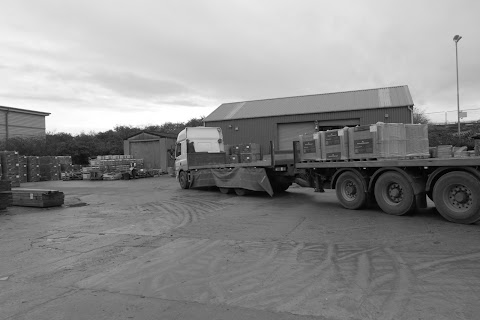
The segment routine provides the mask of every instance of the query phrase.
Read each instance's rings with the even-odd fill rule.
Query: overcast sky
[[[463,37],[458,44],[461,109],[479,109],[468,111],[468,120],[480,119],[480,1],[472,0],[444,1],[440,0],[412,1],[364,0],[360,1],[212,0],[129,0],[0,0],[0,105],[49,112],[46,131],[71,133],[107,131],[118,125],[141,125],[183,122],[209,114],[222,103],[239,101],[408,85],[416,107],[422,108],[433,120],[444,121],[446,110],[449,121],[456,121],[456,76],[454,35],[459,34]]]

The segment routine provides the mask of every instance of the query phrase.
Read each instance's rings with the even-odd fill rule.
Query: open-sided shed
[[[124,142],[124,155],[133,155],[133,158],[140,159],[144,159],[144,167],[147,169],[160,169],[164,172],[168,172],[168,167],[173,167],[174,165],[173,151],[176,141],[176,135],[143,131],[127,138]]]

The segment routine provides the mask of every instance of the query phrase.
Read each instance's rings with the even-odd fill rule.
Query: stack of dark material
[[[0,151],[0,155],[2,167],[2,180],[7,180],[11,181],[12,187],[19,187],[20,185],[19,159],[19,154],[15,151]]]
[[[30,189],[17,188],[11,191],[12,197],[12,206],[19,206],[38,207],[43,208],[56,206],[60,206],[64,204],[64,193],[56,190]]]
[[[28,182],[27,173],[27,157],[22,155],[19,155],[19,171],[20,181],[21,183],[25,183]]]
[[[28,156],[27,159],[27,181],[30,182],[36,182],[40,181],[40,160],[38,156]]]
[[[238,149],[236,149],[240,151],[240,162],[243,163],[247,163],[254,162],[262,160],[261,152],[261,148],[259,144],[255,143],[249,143],[247,144],[240,144]]]
[[[235,163],[239,163],[240,160],[239,151],[238,154],[236,148],[239,146],[224,145],[224,148],[226,156],[226,163],[228,164]]]
[[[40,181],[53,181],[60,180],[60,166],[59,162],[58,157],[54,156],[42,156],[44,157],[39,157],[40,177]]]
[[[12,205],[11,183],[10,181],[0,180],[0,210],[3,210]]]

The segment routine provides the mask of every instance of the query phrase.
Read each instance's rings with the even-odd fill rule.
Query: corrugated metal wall
[[[8,137],[11,138],[21,136],[45,136],[45,116],[41,115],[36,115],[12,111],[9,111],[8,116]],[[0,110],[0,139],[5,139],[6,137],[7,122],[6,111]]]
[[[255,142],[261,144],[263,150],[269,150],[269,145],[271,140],[278,146],[278,124],[285,123],[292,123],[296,122],[337,120],[346,119],[344,120],[359,119],[360,125],[366,125],[375,123],[379,121],[394,123],[411,123],[411,111],[406,107],[398,107],[394,108],[385,108],[371,109],[352,111],[321,113],[317,113],[305,115],[296,115],[247,119],[228,120],[205,122],[205,126],[218,127],[222,128],[225,143],[233,145],[242,143]]]
[[[169,166],[173,166],[168,151],[170,148],[175,146],[176,140],[175,138],[165,138],[150,134],[146,132],[143,132],[124,140],[124,154],[133,156],[136,158],[144,159],[145,168],[156,169],[161,169],[165,172],[167,172]]]

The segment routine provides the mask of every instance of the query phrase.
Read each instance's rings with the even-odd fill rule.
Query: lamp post
[[[456,67],[457,87],[457,106],[458,126],[458,136],[460,142],[460,116],[459,97],[459,85],[458,66],[458,42],[462,37],[458,35],[455,35],[453,39],[454,43],[455,41],[456,57]]]

